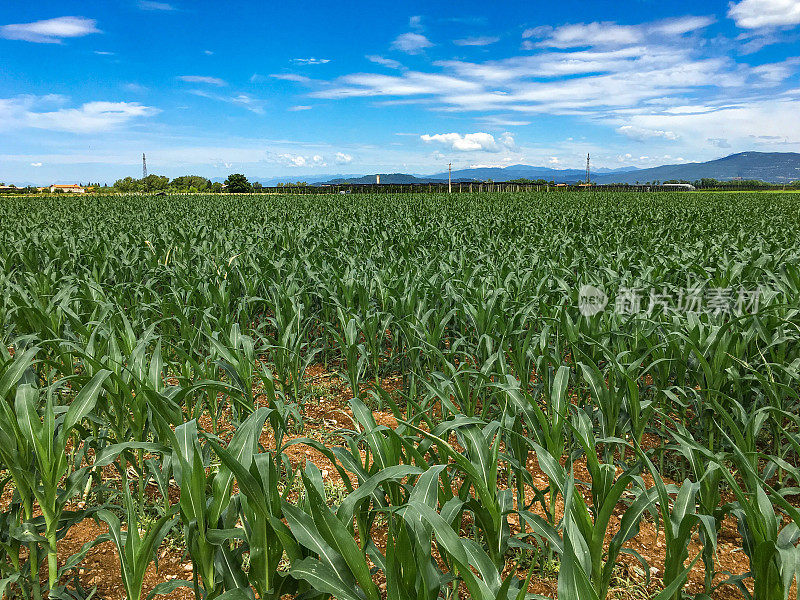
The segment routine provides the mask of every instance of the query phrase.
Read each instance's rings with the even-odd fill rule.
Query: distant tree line
[[[140,179],[129,177],[116,181],[110,191],[129,193],[175,192],[202,193],[244,193],[261,192],[264,187],[258,182],[250,183],[244,174],[230,174],[224,183],[214,182],[201,176],[193,175],[180,176],[171,180],[167,177],[152,174]]]
[[[262,193],[266,188],[259,182],[250,182],[245,175],[236,173],[228,176],[224,183],[213,182],[204,177],[196,175],[188,175],[177,177],[171,180],[167,177],[153,174],[141,179],[127,177],[118,180],[112,185],[96,183],[78,184],[92,192],[147,193],[169,192],[176,193]],[[800,179],[787,184],[774,184],[758,180],[719,180],[711,178],[704,178],[694,181],[673,179],[664,181],[637,182],[633,184],[613,184],[622,188],[635,185],[691,184],[700,189],[741,190],[800,189]],[[12,185],[5,187],[0,182],[1,191],[7,193],[19,193],[28,194],[41,192],[49,193],[48,186],[40,190],[34,186],[18,187]],[[525,185],[556,185],[554,180],[518,178],[503,183]],[[277,183],[276,187],[281,188],[307,187],[309,183],[302,181]],[[491,179],[484,183],[493,183]]]

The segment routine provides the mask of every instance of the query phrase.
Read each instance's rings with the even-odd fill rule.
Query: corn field
[[[147,598],[363,600],[518,600],[556,596],[562,600],[629,598],[634,584],[645,599],[785,599],[798,593],[800,525],[800,204],[788,194],[559,193],[325,195],[3,198],[0,222],[0,597],[11,599]],[[121,593],[111,598],[87,583],[84,561],[100,545],[118,555],[119,572],[100,575],[121,581]],[[149,583],[168,544],[189,564],[184,577]],[[73,530],[89,520],[102,532],[72,553],[62,551]],[[320,381],[339,381],[342,405],[318,418],[327,394]],[[586,289],[598,291],[598,311],[581,310]],[[646,528],[660,546],[637,544]],[[732,572],[725,561],[736,554],[744,568]]]

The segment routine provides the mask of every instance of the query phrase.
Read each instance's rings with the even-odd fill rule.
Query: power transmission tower
[[[589,185],[590,183],[590,156],[587,152],[586,173],[586,184]]]
[[[146,179],[148,175],[147,170],[146,161],[146,157],[144,153],[143,152],[142,159],[142,179]]]
[[[448,193],[452,193],[451,171],[452,167],[452,163],[448,163]]]

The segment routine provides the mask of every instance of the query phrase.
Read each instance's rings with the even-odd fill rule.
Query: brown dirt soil
[[[337,431],[354,428],[354,424],[348,400],[351,396],[349,386],[336,375],[327,371],[319,364],[307,369],[307,379],[319,393],[303,407],[306,427],[302,434],[285,435],[284,442],[303,437],[311,438],[330,446],[342,443]],[[90,550],[79,568],[79,577],[84,587],[97,586],[98,600],[120,600],[124,597],[116,549],[109,541]],[[651,583],[648,590],[653,596],[659,590],[665,552],[663,530],[658,532],[648,517],[642,520],[639,534],[625,545],[644,557],[650,564]],[[176,579],[192,579],[191,561],[181,550],[164,543],[158,552],[158,570],[153,563],[148,569],[145,581],[145,594],[160,582]],[[718,551],[718,569],[742,574],[748,570],[748,561],[741,548],[741,542],[734,519],[727,518],[723,524]],[[333,465],[320,451],[302,444],[294,444],[285,450],[296,470],[310,460],[320,468],[326,480],[336,483],[341,481],[341,476]],[[106,524],[87,519],[71,529],[59,545],[59,557],[67,557],[79,550],[83,544],[93,540],[106,531]],[[642,600],[645,596],[627,589],[624,580],[635,583],[636,590],[643,590],[645,577],[637,560],[630,555],[621,555],[619,561],[623,575],[623,585],[612,591],[612,598]],[[557,589],[557,573],[550,577],[532,579],[529,591],[555,598]],[[703,563],[699,561],[690,574],[687,590],[694,593],[703,590]],[[547,479],[532,454],[527,465],[537,488],[545,488]],[[737,589],[730,587],[721,587],[713,595],[714,600],[728,600],[741,597]],[[374,416],[378,424],[393,428],[398,424],[389,411],[374,411]],[[193,592],[188,588],[181,588],[160,598],[175,600],[193,600]],[[220,421],[218,435],[225,440],[232,435],[229,411]],[[625,506],[620,505],[612,519],[606,540],[611,538],[619,525]],[[275,441],[271,428],[267,427],[261,437],[262,446],[274,449]],[[385,548],[386,532],[377,528],[372,533],[378,547]],[[575,464],[575,478],[588,480],[585,462]],[[380,382],[389,390],[398,389],[400,377],[394,376]],[[701,548],[696,535],[689,548],[689,557],[694,557]],[[648,436],[642,445],[653,447],[661,441],[657,436]],[[210,431],[212,421],[205,414],[200,420],[200,426]],[[518,519],[512,515],[509,519],[513,532],[519,532]],[[104,477],[117,478],[114,469],[104,471]],[[556,509],[557,516],[562,515],[563,506],[559,499]],[[170,498],[176,502],[179,490],[170,490]],[[258,405],[266,405],[266,398],[262,395],[257,397]],[[0,503],[6,504],[10,500],[5,493]],[[385,592],[385,580],[376,581]],[[645,481],[652,486],[652,477],[645,475]],[[533,509],[545,516],[537,504]],[[533,492],[529,490],[528,502],[532,500]],[[509,561],[506,573],[514,567]],[[353,486],[358,484],[352,476]]]

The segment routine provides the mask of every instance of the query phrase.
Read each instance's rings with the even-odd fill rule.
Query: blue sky
[[[440,172],[451,162],[456,166],[525,164],[580,168],[588,151],[598,167],[641,166],[711,159],[740,151],[800,151],[800,0],[741,0],[734,2],[639,1],[485,2],[242,2],[114,0],[44,1],[0,4],[0,182],[105,181],[140,173],[141,152],[147,153],[150,172],[168,175],[198,174],[214,178],[241,171],[253,178],[331,173]]]

